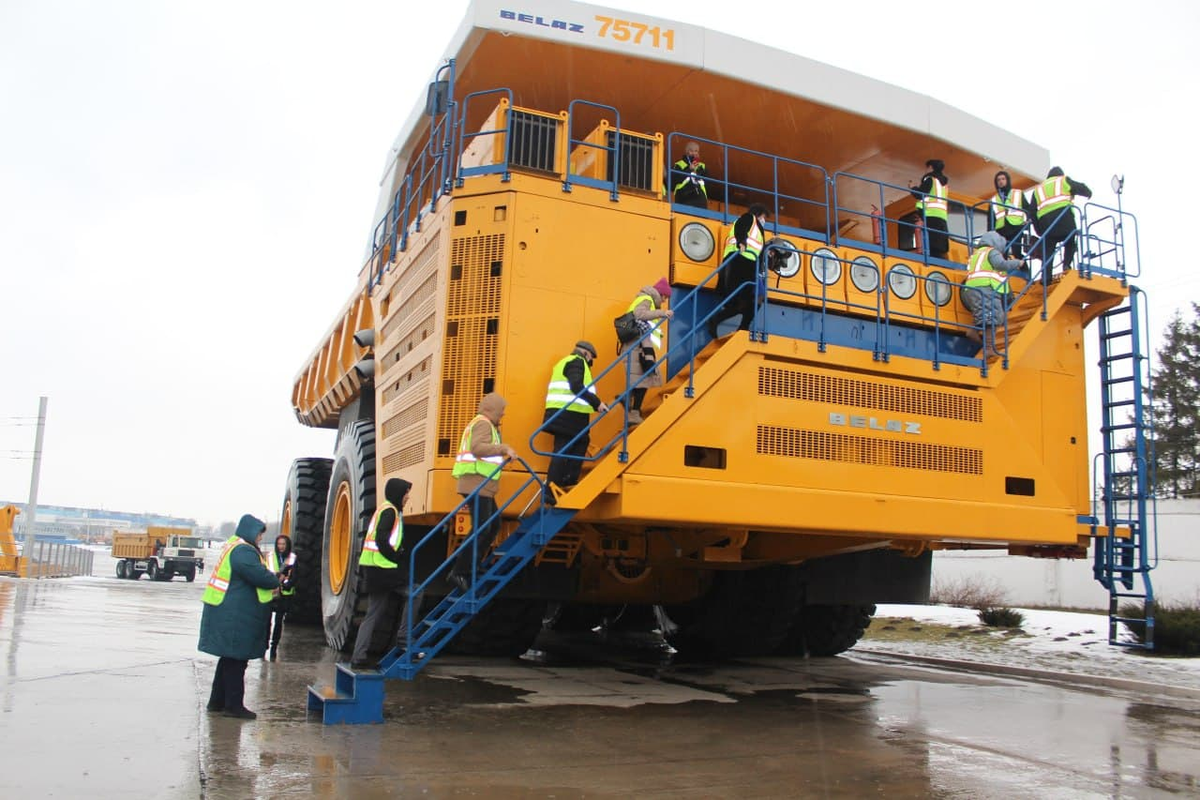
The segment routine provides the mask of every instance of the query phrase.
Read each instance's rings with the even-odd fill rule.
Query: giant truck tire
[[[766,655],[775,651],[784,640],[800,606],[802,595],[802,585],[792,570],[785,566],[771,566],[752,570],[717,573],[709,592],[698,600],[685,605],[664,607],[665,612],[677,628],[669,637],[671,644],[685,656],[711,658]]]
[[[315,625],[321,622],[322,595],[320,591],[325,518],[330,478],[333,460],[325,458],[304,458],[293,461],[288,474],[281,516],[280,532],[291,537],[296,558],[294,588],[288,622]],[[189,580],[195,580],[193,571]]]
[[[519,656],[531,646],[541,630],[547,609],[547,600],[512,598],[497,598],[481,610],[472,621],[449,642],[446,648],[448,652],[467,655],[488,656]]]
[[[786,638],[777,652],[784,655],[805,655],[821,657],[837,655],[853,647],[863,635],[876,609],[874,605],[805,605],[798,613]]]
[[[331,473],[324,520],[320,586],[322,620],[328,645],[337,651],[350,646],[366,608],[367,599],[358,562],[364,537],[376,505],[375,466],[375,431],[372,422],[359,420],[350,424],[339,439]]]
[[[184,573],[187,582],[194,582],[196,575],[196,567],[194,566]]]

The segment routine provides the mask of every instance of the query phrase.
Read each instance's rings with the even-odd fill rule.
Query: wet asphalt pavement
[[[332,677],[334,658],[315,629],[292,627],[285,632],[278,663],[252,662],[247,672],[247,706],[260,713],[255,723],[209,715],[203,710],[216,660],[195,651],[203,581],[162,583],[95,577],[35,582],[0,578],[0,700],[4,734],[0,760],[0,797],[248,798],[253,797],[784,797],[1011,798],[1200,796],[1200,700],[1113,689],[1075,678],[1075,686],[952,671],[853,654],[833,659],[754,659],[719,665],[666,663],[657,651],[635,638],[604,642],[582,636],[546,640],[541,658],[521,660],[441,657],[413,683],[389,682],[384,725],[330,728],[305,719],[305,686]]]

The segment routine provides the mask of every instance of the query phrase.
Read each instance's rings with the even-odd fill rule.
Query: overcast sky
[[[211,524],[246,512],[277,518],[288,464],[295,456],[331,454],[334,434],[296,424],[290,406],[291,381],[355,286],[386,152],[468,7],[466,1],[376,3],[1,0],[0,19],[0,499],[26,500],[38,395],[50,396],[40,502],[189,516]],[[1089,183],[1102,203],[1115,201],[1107,187],[1114,171],[1127,175],[1125,207],[1140,216],[1143,269],[1156,333],[1172,311],[1200,298],[1194,241],[1177,232],[1196,213],[1185,191],[1196,189],[1200,11],[1195,3],[947,3],[928,16],[912,3],[763,3],[745,6],[672,0],[643,4],[623,0],[612,5],[718,29],[926,93],[1044,146],[1068,174]],[[1018,52],[1026,81],[995,75]]]

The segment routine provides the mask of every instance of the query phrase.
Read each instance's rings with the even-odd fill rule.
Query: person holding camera
[[[627,310],[642,329],[651,333],[637,344],[628,345],[629,371],[629,385],[634,387],[630,393],[628,420],[630,426],[643,423],[641,408],[648,389],[663,385],[662,374],[654,367],[663,343],[663,329],[660,320],[673,318],[673,311],[664,308],[672,293],[668,278],[662,277],[653,286],[643,286]],[[621,342],[617,354],[624,351],[627,345]]]
[[[694,141],[688,141],[685,146],[685,155],[672,166],[672,179],[674,203],[699,208],[707,208],[707,188],[705,180],[707,176],[706,166],[700,159],[700,144]]]
[[[285,617],[290,609],[291,599],[295,593],[294,578],[296,558],[289,535],[281,534],[275,538],[274,549],[267,554],[266,563],[269,570],[280,579],[280,587],[270,605],[273,620],[269,645],[268,660],[277,660],[278,646],[283,632]]]

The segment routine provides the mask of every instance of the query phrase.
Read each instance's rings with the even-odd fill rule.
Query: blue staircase
[[[1152,433],[1144,412],[1145,392],[1149,385],[1149,364],[1143,349],[1148,339],[1145,333],[1145,294],[1131,285],[1129,303],[1101,314],[1099,321],[1102,415],[1103,531],[1098,520],[1092,527],[1094,542],[1094,576],[1109,592],[1109,643],[1151,650],[1154,645],[1153,590],[1150,572],[1156,564],[1148,503],[1152,502]],[[1145,625],[1141,642],[1119,641],[1120,624]],[[1122,617],[1121,606],[1126,603],[1141,604],[1144,617]]]
[[[395,648],[385,655],[375,670],[355,671],[345,664],[337,664],[333,687],[312,685],[308,687],[307,710],[320,715],[324,724],[355,724],[383,722],[384,681],[390,679],[411,680],[492,600],[515,578],[574,516],[575,510],[542,505],[521,520],[517,528],[493,550],[487,569],[478,574],[466,592],[455,588],[424,618],[414,624],[409,620],[409,630],[415,632],[407,649]],[[458,555],[457,551],[422,582],[415,585],[410,581],[410,596],[416,596],[436,580],[440,580]],[[474,498],[469,496],[414,547],[412,560],[415,564],[415,551],[431,540],[440,529],[451,524],[459,510]],[[534,475],[496,512],[497,516],[533,483],[540,483]],[[471,548],[476,534],[474,530],[459,548]],[[489,519],[475,528],[482,529]]]

